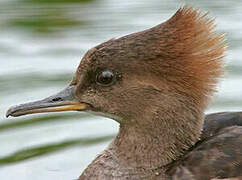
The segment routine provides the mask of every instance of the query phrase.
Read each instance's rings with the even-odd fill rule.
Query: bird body
[[[146,179],[151,180],[175,180],[179,179],[194,180],[208,180],[218,178],[238,178],[242,176],[242,120],[241,113],[227,113],[204,116],[204,112],[207,107],[216,88],[218,79],[223,75],[223,58],[226,47],[224,43],[224,36],[214,32],[214,21],[191,7],[185,6],[177,11],[175,15],[167,21],[152,28],[116,39],[112,39],[93,48],[86,53],[68,87],[59,93],[42,100],[13,107],[7,112],[7,116],[17,116],[34,113],[64,111],[75,110],[98,114],[116,120],[120,125],[119,132],[107,149],[97,156],[81,175],[79,180],[123,180],[127,179],[134,180]]]
[[[83,173],[80,177],[80,180],[94,179],[119,180],[123,180],[127,179],[132,180],[146,179],[155,180],[211,180],[216,178],[217,180],[221,179],[228,180],[242,180],[242,112],[225,112],[223,113],[218,113],[207,115],[205,119],[202,136],[201,134],[201,139],[178,160],[171,163],[166,166],[147,170],[141,169],[138,170],[130,169],[120,163],[118,159],[112,152],[112,150],[107,149],[94,160]]]

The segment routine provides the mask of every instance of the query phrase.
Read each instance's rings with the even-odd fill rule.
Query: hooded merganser
[[[223,75],[223,62],[224,52],[226,48],[224,44],[224,36],[214,32],[214,21],[191,7],[186,6],[181,8],[167,21],[152,28],[116,39],[112,39],[93,48],[86,53],[68,87],[59,93],[42,100],[11,107],[7,112],[7,116],[17,116],[35,113],[77,110],[98,114],[116,120],[121,126],[118,134],[106,150],[99,155],[86,169],[79,178],[79,180],[122,180],[126,179],[135,180],[145,179],[202,180],[219,179],[233,177],[239,179],[242,175],[242,113],[220,113],[204,116],[204,112],[216,88],[218,79]]]

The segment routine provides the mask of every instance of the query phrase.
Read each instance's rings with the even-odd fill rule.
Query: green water
[[[118,37],[156,25],[167,19],[183,4],[189,3],[210,12],[210,16],[216,17],[219,31],[227,34],[227,42],[229,46],[226,57],[228,74],[221,83],[214,102],[207,112],[242,110],[242,21],[242,1],[234,0],[230,1],[226,0],[215,1],[207,0],[200,1],[192,0],[188,1],[174,0],[124,0],[120,1],[114,0],[0,0],[0,7],[0,129],[0,180],[12,179],[31,180],[76,179],[84,168],[90,163],[97,153],[104,149],[118,130],[118,124],[109,119],[77,112],[34,115],[17,118],[5,118],[6,110],[12,105],[43,98],[64,88],[71,78],[81,58],[88,49],[102,42],[114,37]]]

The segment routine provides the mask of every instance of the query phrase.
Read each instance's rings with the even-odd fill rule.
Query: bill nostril
[[[59,101],[60,101],[64,100],[60,97],[58,97],[51,100],[54,102]]]

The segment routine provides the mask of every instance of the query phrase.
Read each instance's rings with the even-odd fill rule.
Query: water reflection
[[[15,163],[17,163],[30,159],[57,152],[58,151],[62,150],[75,146],[80,146],[78,147],[84,146],[84,147],[88,146],[93,145],[107,141],[108,141],[113,138],[113,135],[108,135],[110,136],[105,136],[93,138],[82,138],[76,139],[66,140],[62,142],[47,144],[41,146],[26,148],[28,149],[20,150],[18,151],[2,158],[0,158],[0,167]]]
[[[19,1],[13,1],[9,3],[3,3],[0,9],[4,12],[5,18],[4,27],[13,28],[25,31],[39,35],[43,34],[48,35],[56,35],[56,33],[63,31],[67,28],[75,28],[73,27],[79,28],[83,25],[88,23],[85,17],[77,18],[73,17],[73,15],[70,11],[70,9],[77,5],[81,6],[85,3],[91,2],[94,0],[72,0],[68,1],[64,0],[50,0],[52,1],[42,0],[37,1],[35,0],[21,0]],[[66,6],[67,4],[71,7]]]

